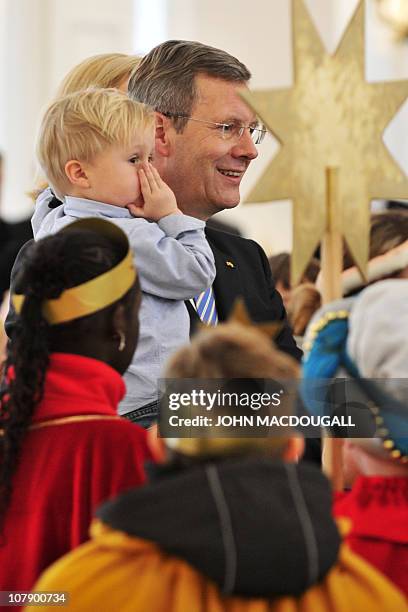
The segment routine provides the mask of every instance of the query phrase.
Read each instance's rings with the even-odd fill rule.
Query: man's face
[[[220,128],[212,125],[190,120],[181,134],[177,133],[172,126],[169,130],[169,155],[163,164],[159,162],[158,166],[163,178],[175,192],[179,208],[185,213],[205,220],[217,212],[226,208],[234,208],[240,202],[240,185],[242,178],[252,159],[256,159],[258,152],[247,129],[240,138],[223,139]],[[256,125],[256,118],[254,114],[239,96],[238,92],[247,89],[245,83],[235,83],[204,75],[198,75],[195,81],[197,92],[197,100],[191,112],[192,118],[217,123],[236,123],[246,125]]]

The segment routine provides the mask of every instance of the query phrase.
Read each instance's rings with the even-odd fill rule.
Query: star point
[[[238,323],[246,327],[256,329],[267,336],[271,339],[274,340],[282,328],[282,323],[274,321],[259,323],[254,322],[251,318],[248,310],[243,299],[241,298],[236,299],[228,319],[228,323]]]
[[[338,168],[338,199],[341,212],[341,229],[355,262],[363,274],[366,270],[369,248],[369,201],[374,198],[399,199],[408,198],[408,179],[383,143],[382,134],[408,95],[408,80],[383,83],[368,83],[365,79],[365,59],[364,55],[365,15],[364,2],[360,1],[334,54],[328,54],[302,0],[292,0],[293,48],[295,81],[292,88],[246,92],[243,96],[245,100],[259,116],[282,146],[246,199],[247,203],[289,199],[293,200],[293,216],[294,222],[292,280],[294,284],[299,281],[316,247],[321,240],[327,227],[327,199],[326,168]]]

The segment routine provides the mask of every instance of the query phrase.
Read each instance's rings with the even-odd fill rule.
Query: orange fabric
[[[64,590],[70,592],[70,602],[67,609],[77,612],[90,612],[96,610],[117,610],[123,612],[361,612],[408,612],[408,606],[402,594],[383,576],[343,545],[338,563],[321,583],[310,589],[300,598],[284,597],[275,600],[245,599],[237,597],[223,597],[216,586],[181,560],[164,554],[156,545],[110,529],[95,520],[91,527],[92,540],[63,558],[47,570],[35,586],[36,590],[51,591]],[[38,610],[53,612],[53,608],[41,605]]]

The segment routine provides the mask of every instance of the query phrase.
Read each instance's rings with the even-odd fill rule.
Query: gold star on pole
[[[270,321],[257,323],[252,320],[243,298],[240,297],[235,300],[232,308],[227,320],[227,323],[238,323],[246,327],[259,330],[259,331],[267,336],[274,341],[282,329],[283,323],[279,321]],[[200,322],[198,328],[202,331],[209,331],[215,328],[213,326]]]
[[[234,323],[239,323],[247,327],[255,328],[273,340],[277,337],[283,326],[282,322],[276,321],[271,321],[260,323],[255,323],[251,318],[248,310],[243,299],[241,298],[237,298],[234,303],[233,307],[228,318],[229,323],[236,322]]]
[[[365,81],[364,40],[364,1],[360,2],[334,55],[327,53],[302,0],[292,0],[293,55],[294,59],[294,86],[290,88],[249,92],[242,94],[245,100],[261,118],[282,147],[247,198],[246,202],[268,202],[273,200],[292,199],[294,215],[292,271],[292,282],[298,282],[327,227],[327,169],[334,168],[337,173],[337,196],[340,212],[340,230],[361,273],[365,274],[369,250],[369,201],[376,198],[393,199],[408,199],[408,179],[382,142],[382,133],[408,95],[408,81],[369,83]]]

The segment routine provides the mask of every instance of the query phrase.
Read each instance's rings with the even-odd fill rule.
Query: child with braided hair
[[[30,590],[39,573],[52,562],[87,539],[90,520],[99,503],[124,490],[144,483],[144,461],[149,457],[144,430],[116,416],[117,405],[124,394],[123,374],[132,358],[138,340],[138,312],[140,304],[140,288],[126,236],[120,229],[103,220],[81,220],[54,235],[32,244],[17,278],[13,301],[19,316],[6,365],[6,386],[0,394],[0,591]],[[102,283],[108,283],[109,290],[102,295],[98,290]],[[122,342],[124,335],[128,339],[125,348]]]

